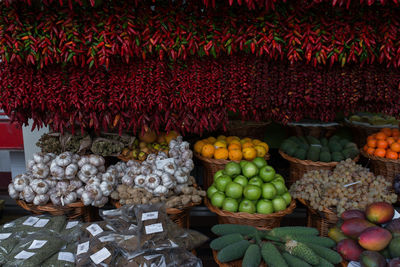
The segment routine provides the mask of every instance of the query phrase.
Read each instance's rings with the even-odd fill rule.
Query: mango
[[[368,221],[364,219],[358,218],[353,218],[348,220],[347,220],[342,224],[341,229],[341,230],[345,235],[353,238],[357,238],[363,231],[370,227],[376,226],[375,225]]]
[[[382,255],[375,251],[364,251],[360,256],[360,263],[362,267],[385,267],[386,265],[386,261],[384,257]]]
[[[366,219],[364,212],[360,210],[347,210],[341,214],[341,219],[346,220],[348,220],[354,218]]]
[[[375,202],[377,203],[370,204],[366,209],[366,216],[369,221],[373,223],[376,223],[383,224],[388,222],[391,221],[394,215],[394,209],[392,205],[388,203],[384,202]]]
[[[391,232],[394,238],[395,237],[400,237],[400,218],[397,218],[388,223],[385,228]]]
[[[375,251],[379,251],[384,249],[387,245],[388,246],[392,238],[392,237],[391,233],[387,230],[383,228],[376,226],[375,227],[371,227],[363,231],[360,235],[358,239],[358,244],[359,242],[360,246],[367,250]]]
[[[400,237],[397,237],[392,239],[389,245],[389,250],[391,257],[391,258],[395,258],[400,257]]]
[[[335,241],[337,243],[338,243],[342,240],[349,238],[347,237],[346,237],[340,229],[340,228],[336,226],[334,227],[329,229],[328,233],[328,237]]]
[[[356,241],[355,241],[351,239],[344,239],[338,243],[336,249],[342,256],[345,260],[352,261],[358,261],[360,256],[363,251],[363,250]]]
[[[390,261],[388,265],[388,267],[400,267],[400,258],[396,258],[391,260]]]

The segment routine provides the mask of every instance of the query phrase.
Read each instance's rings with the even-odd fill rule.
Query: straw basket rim
[[[200,153],[194,152],[195,157],[202,161],[213,164],[224,165],[225,165],[230,162],[234,162],[238,163],[241,161],[231,160],[220,159],[208,158],[204,157],[199,154]],[[270,159],[270,155],[268,152],[264,157],[265,160],[269,160]]]
[[[385,158],[379,157],[373,155],[367,154],[362,148],[360,151],[361,155],[367,158],[372,160],[376,160],[381,162],[388,163],[400,164],[400,160],[398,158],[397,160]]]
[[[293,163],[297,163],[297,164],[313,166],[320,167],[334,167],[340,163],[338,162],[325,162],[306,160],[301,160],[288,155],[281,150],[279,150],[279,154],[285,159]],[[353,159],[352,160],[356,162],[359,160],[359,155],[358,155]]]

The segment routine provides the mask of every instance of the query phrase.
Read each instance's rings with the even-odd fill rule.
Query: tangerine
[[[363,149],[366,153],[369,147],[368,145],[365,145],[363,148]]]
[[[377,140],[375,139],[369,139],[367,143],[368,147],[373,148],[375,148],[377,145]]]
[[[243,156],[242,152],[241,151],[241,150],[234,149],[229,151],[229,159],[231,160],[238,161],[242,160]]]
[[[254,144],[250,142],[245,142],[247,143],[242,144],[242,147],[243,149],[249,147],[254,147]]]
[[[240,138],[236,136],[228,136],[226,139],[227,143],[230,143],[235,140],[238,141],[240,141]]]
[[[221,148],[226,148],[227,146],[226,142],[223,140],[219,140],[215,142],[214,145],[214,146],[216,149]]]
[[[371,147],[369,147],[367,151],[368,154],[373,155],[375,151],[375,149]]]
[[[222,135],[219,135],[217,138],[217,140],[226,140],[226,136]]]
[[[378,140],[377,143],[377,147],[379,148],[386,149],[388,146],[388,142],[385,140]]]
[[[263,141],[261,141],[258,139],[253,139],[252,142],[254,145],[258,145]]]
[[[262,141],[259,145],[263,146],[265,148],[266,152],[267,154],[269,150],[269,147],[267,143],[263,142]]]
[[[387,137],[385,133],[384,132],[380,132],[376,134],[376,139],[381,140],[385,140]]]
[[[373,139],[376,139],[376,134],[373,134],[369,136],[368,135],[367,140]]]
[[[215,150],[214,146],[210,144],[207,144],[202,147],[201,155],[204,157],[208,158],[212,158],[214,154]]]
[[[201,154],[203,146],[206,144],[204,141],[200,140],[196,142],[194,146],[194,151],[197,153]]]
[[[243,152],[243,155],[244,159],[251,161],[252,160],[257,157],[257,152],[255,148],[251,147],[248,147],[244,148],[242,152]]]
[[[382,148],[378,148],[374,151],[374,155],[378,157],[385,157],[386,153],[386,150]]]
[[[400,132],[399,129],[392,129],[392,136],[395,137],[399,137],[400,136]]]
[[[257,153],[257,157],[261,157],[263,158],[266,154],[267,153],[265,148],[264,147],[260,145],[256,145],[254,148],[256,149]]]
[[[392,130],[389,128],[384,128],[380,131],[386,134],[385,135],[389,137],[392,136]]]
[[[228,150],[235,150],[236,149],[241,150],[241,145],[236,143],[231,143],[230,145],[229,143]]]
[[[386,140],[389,146],[395,142],[396,142],[395,138],[391,137],[388,137]]]
[[[386,154],[386,158],[393,159],[398,159],[398,153],[395,152],[391,150],[387,150]]]
[[[400,143],[396,142],[394,143],[390,146],[390,147],[392,151],[396,152],[400,152]]]
[[[213,144],[218,140],[214,137],[211,136],[206,139],[208,140],[210,144]]]
[[[249,142],[251,143],[252,141],[252,139],[248,137],[242,139],[239,141],[243,144]]]
[[[241,146],[242,145],[240,141],[235,139],[230,142],[227,143],[229,144],[237,144]]]
[[[227,149],[225,148],[218,148],[215,150],[214,157],[216,159],[228,159],[229,153]]]

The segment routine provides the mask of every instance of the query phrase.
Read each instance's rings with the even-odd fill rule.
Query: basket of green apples
[[[214,183],[208,188],[205,203],[210,210],[217,214],[219,223],[239,224],[255,226],[259,229],[271,229],[280,226],[281,221],[284,216],[292,213],[296,205],[285,185],[285,180],[281,175],[276,173],[274,168],[268,165],[264,158],[255,158],[253,161],[229,162],[224,169],[215,173],[214,178]]]

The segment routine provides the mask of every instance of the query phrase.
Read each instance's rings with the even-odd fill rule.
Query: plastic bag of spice
[[[2,232],[4,233],[0,233],[0,266],[5,263],[6,263],[7,259],[8,256],[11,252],[18,244],[20,239],[25,237],[27,233],[21,232],[16,233],[8,232]]]
[[[41,264],[42,267],[74,267],[75,265],[75,256],[77,245],[76,241],[72,243],[68,244],[62,248],[61,249],[58,253],[53,254],[51,257]]]
[[[122,142],[115,140],[100,137],[96,138],[95,138],[91,146],[91,151],[95,154],[103,156],[116,156],[120,155],[123,148],[124,148],[124,144]]]
[[[66,216],[57,216],[41,215],[36,216],[24,216],[2,226],[0,232],[6,231],[7,233],[11,228],[13,232],[35,232],[44,229],[58,233],[62,230],[65,225],[66,221]]]
[[[101,218],[114,228],[117,232],[127,234],[136,234],[137,229],[136,222],[132,222],[132,216],[126,216],[126,212],[127,211],[122,208],[119,209],[107,210],[100,211],[99,215],[100,213]]]
[[[95,237],[104,232],[110,231],[115,232],[118,230],[106,221],[99,221],[97,222],[90,222],[86,223],[81,226],[82,234],[83,237]]]
[[[82,237],[82,232],[81,228],[83,224],[82,222],[78,221],[68,221],[64,227],[61,231],[60,234],[64,240],[65,240],[69,243],[78,241],[80,237],[81,235]]]
[[[115,266],[115,259],[118,255],[119,251],[113,243],[114,241],[113,233],[107,232],[109,233],[104,233],[98,237],[84,238],[80,240],[77,246],[76,255],[76,267],[90,267],[94,266],[97,267],[101,266],[104,267],[108,267]]]

